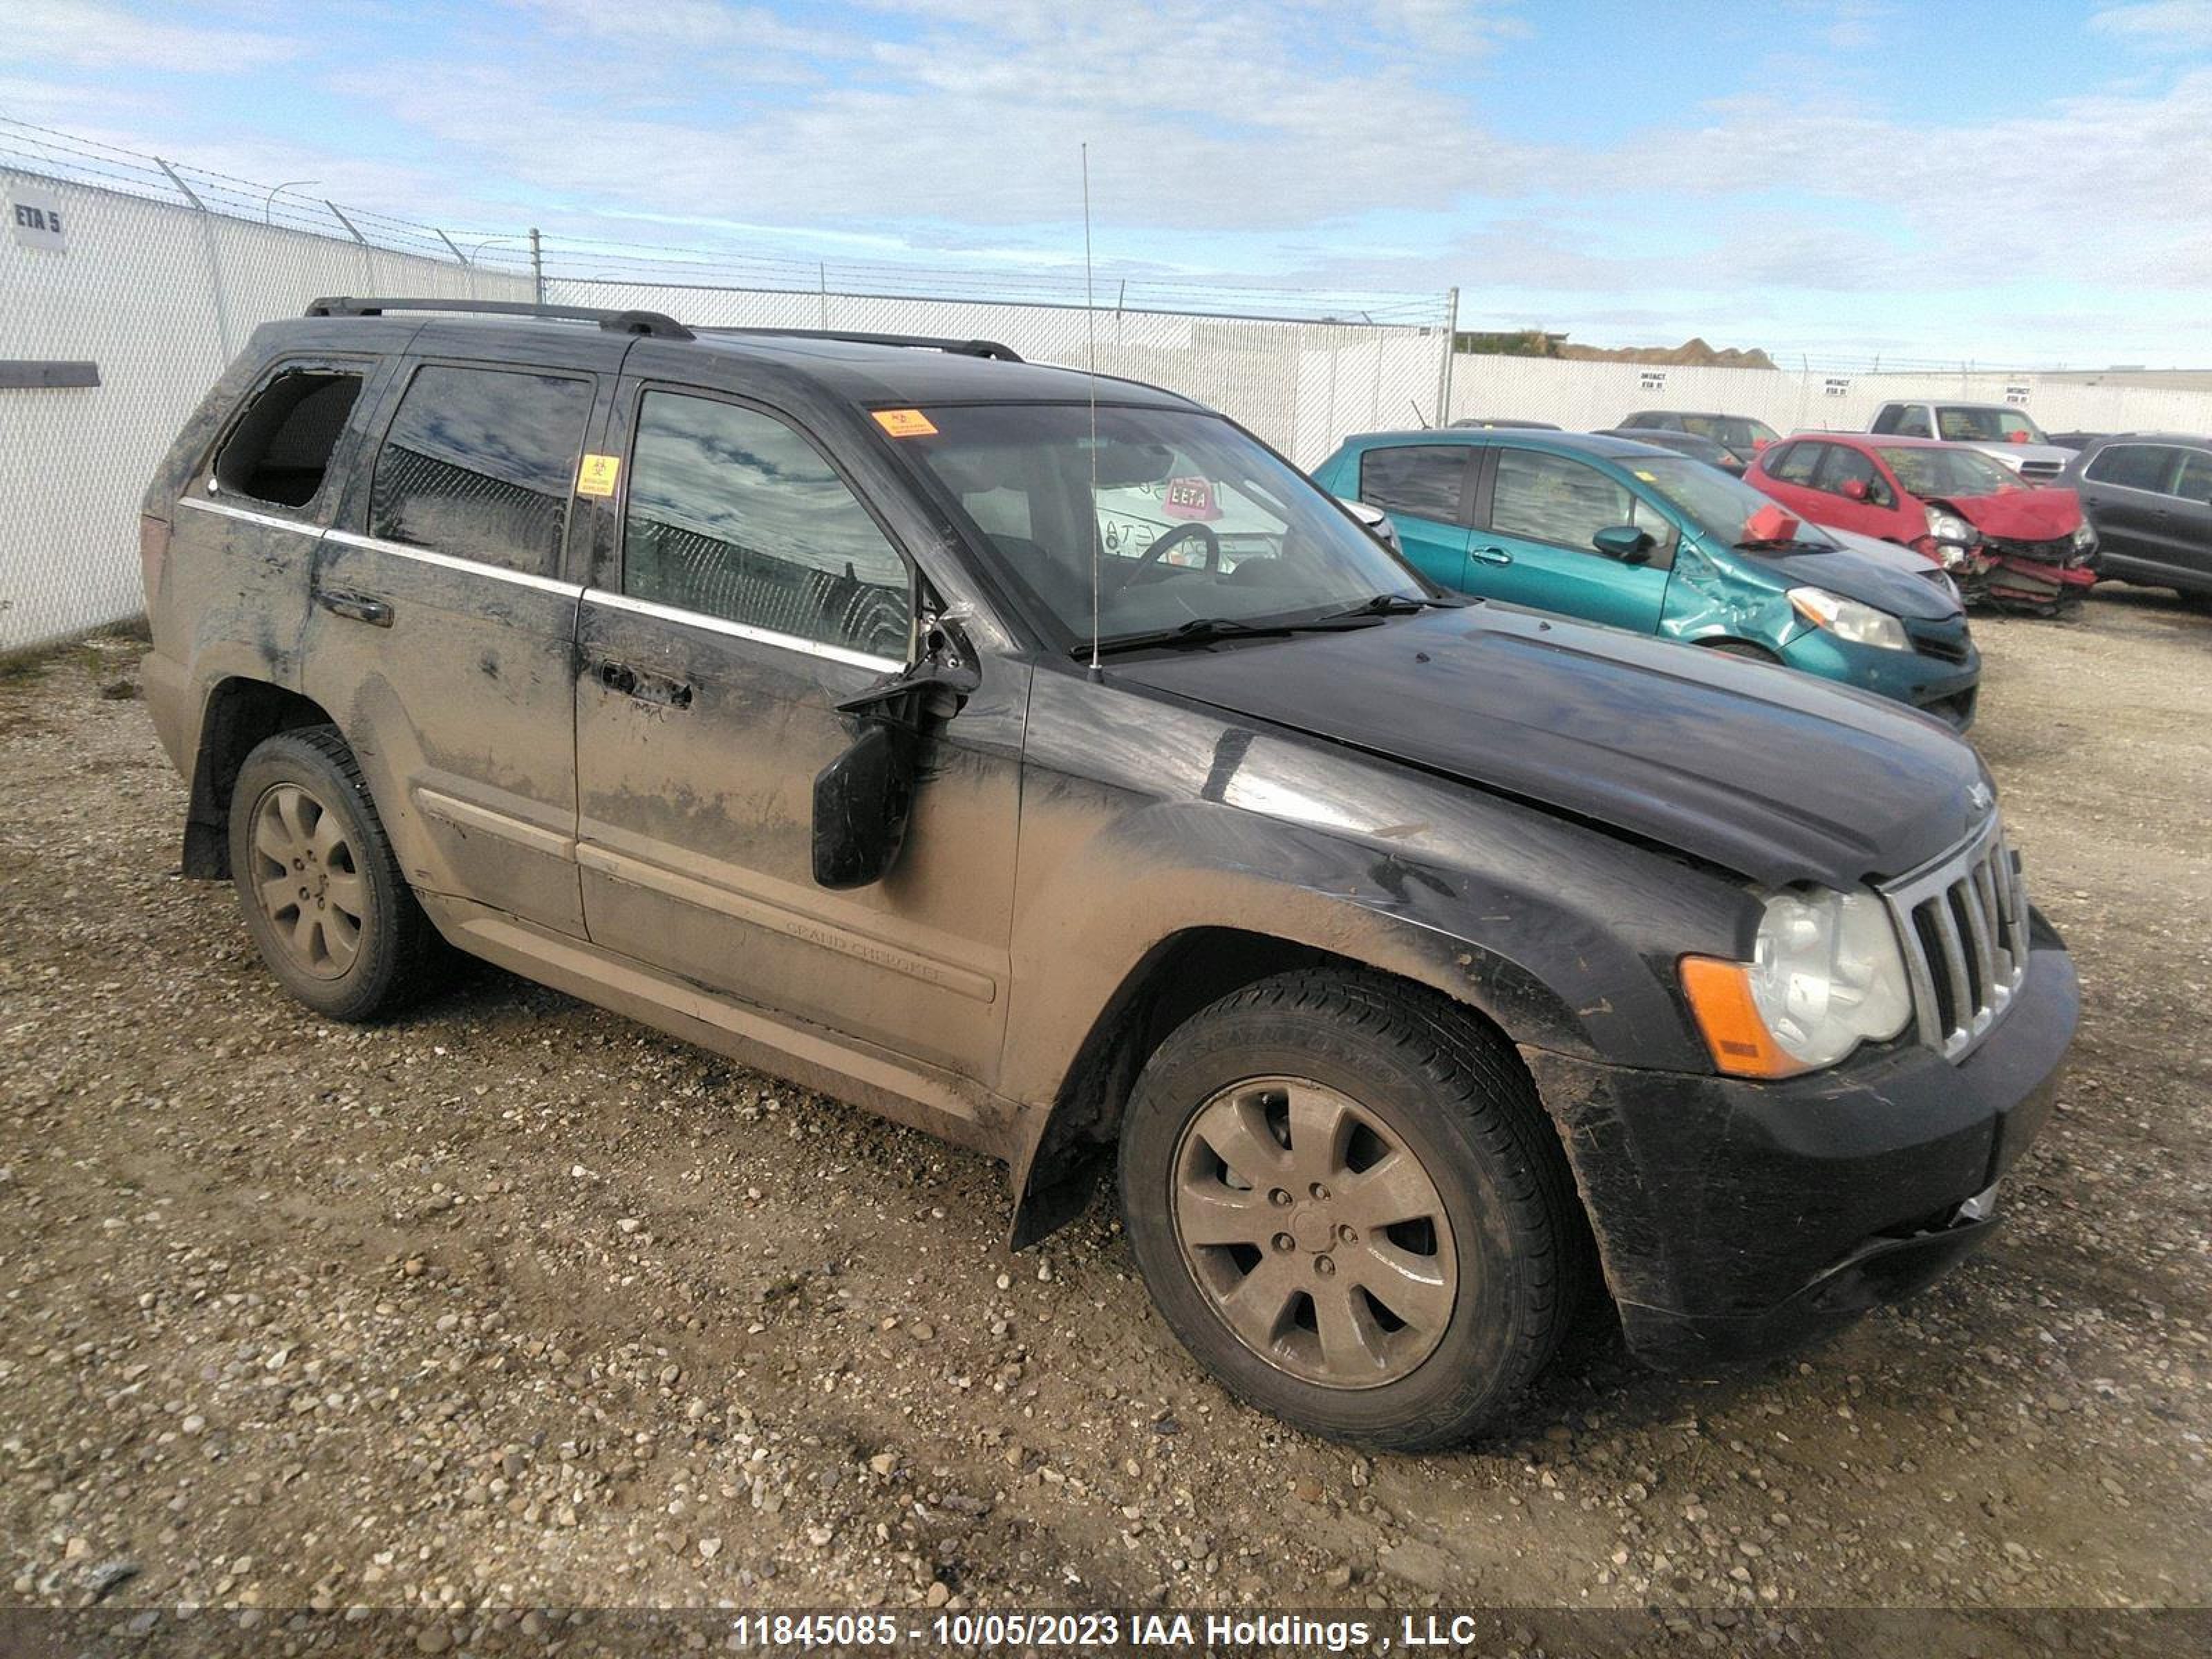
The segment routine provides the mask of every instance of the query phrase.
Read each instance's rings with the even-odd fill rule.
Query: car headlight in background
[[[1753,1078],[1781,1078],[1836,1063],[1864,1041],[1887,1041],[1905,1030],[1911,1013],[1910,981],[1888,909],[1875,894],[1813,889],[1780,892],[1766,901],[1751,963],[1688,956],[1680,963],[1681,981],[1717,1066],[1725,1073]]]
[[[1881,648],[1905,650],[1911,647],[1901,621],[1893,614],[1820,588],[1807,586],[1790,589],[1787,598],[1795,610],[1809,623],[1850,642]]]
[[[1929,506],[1923,508],[1928,536],[1938,542],[1954,542],[1965,545],[1972,545],[1980,540],[1979,532],[1964,518],[1936,506]]]
[[[2073,532],[2072,545],[2076,551],[2085,551],[2096,544],[2096,537],[2093,526],[2086,520]]]

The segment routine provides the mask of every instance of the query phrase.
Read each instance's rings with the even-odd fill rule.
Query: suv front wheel
[[[264,741],[246,757],[234,790],[228,830],[231,868],[247,926],[267,966],[295,998],[324,1015],[352,1023],[392,1012],[430,988],[443,953],[442,943],[404,880],[352,752],[333,726],[289,730]]]
[[[1144,1067],[1123,1122],[1119,1176],[1126,1227],[1147,1287],[1175,1333],[1224,1384],[1255,1405],[1316,1432],[1382,1449],[1414,1450],[1462,1442],[1486,1425],[1546,1365],[1579,1304],[1589,1250],[1562,1154],[1519,1060],[1499,1038],[1437,998],[1360,974],[1306,971],[1260,981],[1212,1005],[1175,1030]]]

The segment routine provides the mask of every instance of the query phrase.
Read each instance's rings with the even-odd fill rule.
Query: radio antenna
[[[1085,309],[1087,343],[1087,385],[1090,434],[1091,484],[1090,524],[1092,623],[1088,678],[1094,682],[1103,679],[1100,648],[1101,619],[1101,534],[1098,523],[1098,440],[1097,420],[1096,315],[1093,284],[1091,218],[1088,186],[1087,141],[1080,145],[1085,268]]]

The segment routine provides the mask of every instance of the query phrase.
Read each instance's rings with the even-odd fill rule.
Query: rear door
[[[1468,562],[1473,495],[1480,448],[1462,443],[1390,446],[1370,448],[1358,455],[1358,499],[1389,513],[1407,559],[1432,580],[1450,590],[1468,591]]]
[[[1747,478],[1764,493],[1800,515],[1816,523],[1822,522],[1832,504],[1814,489],[1814,480],[1826,445],[1814,441],[1793,440],[1765,453]]]
[[[1820,523],[1881,538],[1894,538],[1896,530],[1896,497],[1893,486],[1869,455],[1851,445],[1823,442],[1814,481],[1814,498],[1819,505],[1808,516]],[[1847,493],[1855,484],[1858,495]]]
[[[307,634],[307,691],[336,715],[360,759],[410,882],[569,933],[583,931],[576,868],[572,660],[580,584],[568,571],[572,533],[582,557],[589,523],[574,509],[579,468],[590,428],[601,418],[627,339],[533,325],[545,340],[516,338],[496,362],[439,350],[473,337],[431,325],[394,385],[380,446],[319,550]]]
[[[593,943],[744,1002],[975,1078],[994,1075],[1005,1008],[1026,667],[994,657],[978,694],[933,738],[905,848],[887,878],[868,887],[832,892],[811,879],[812,788],[817,773],[851,744],[854,726],[836,706],[909,663],[919,583],[907,544],[922,532],[884,511],[881,473],[869,495],[812,431],[768,404],[643,374],[625,380],[609,449],[623,461],[593,585],[584,596],[574,696],[584,912]]]
[[[2088,459],[2077,485],[2083,506],[2107,555],[2161,567],[2172,562],[2168,529],[2184,453],[2171,446],[2138,442],[2117,442],[2106,445]]]
[[[1647,633],[1656,631],[1662,615],[1675,532],[1662,514],[1622,483],[1579,459],[1553,452],[1498,446],[1484,504],[1487,522],[1477,524],[1470,542],[1468,584],[1471,591],[1516,603]],[[1645,563],[1629,564],[1597,551],[1591,540],[1601,529],[1639,525],[1656,538]]]
[[[2171,510],[2169,545],[2171,562],[2178,568],[2195,574],[2201,582],[2212,581],[2212,450],[2191,448],[2185,450],[2174,489],[2176,501]]]

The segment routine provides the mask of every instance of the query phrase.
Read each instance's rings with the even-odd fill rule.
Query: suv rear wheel
[[[1123,1121],[1120,1187],[1127,1230],[1149,1290],[1176,1334],[1224,1384],[1257,1406],[1315,1431],[1382,1449],[1412,1450],[1459,1443],[1484,1427],[1548,1362],[1580,1302],[1588,1250],[1563,1158],[1523,1068],[1503,1041],[1440,1000],[1358,973],[1303,972],[1261,981],[1213,1004],[1176,1030],[1146,1063]]]
[[[443,945],[404,878],[353,755],[334,726],[320,726],[284,732],[258,744],[241,768],[231,802],[229,836],[231,868],[249,929],[265,963],[292,995],[319,1012],[345,1021],[364,1021],[394,1011],[431,987]]]

